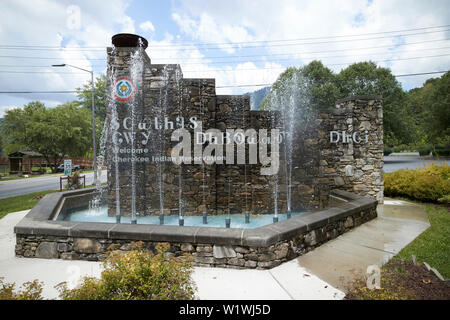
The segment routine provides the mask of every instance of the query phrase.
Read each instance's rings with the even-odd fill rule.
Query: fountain
[[[109,90],[106,121],[103,128],[97,165],[100,170],[106,164],[108,174],[107,186],[48,195],[15,228],[18,240],[17,255],[39,257],[39,247],[69,242],[66,251],[56,251],[55,258],[100,260],[109,244],[116,243],[125,244],[139,239],[151,246],[159,242],[168,242],[176,256],[186,252],[205,252],[195,257],[195,263],[216,266],[220,265],[253,268],[270,268],[338,235],[376,216],[376,204],[382,194],[382,118],[381,99],[375,96],[353,97],[339,101],[335,109],[322,113],[310,112],[305,80],[295,76],[284,90],[272,96],[270,112],[250,110],[249,96],[215,94],[215,79],[185,79],[179,65],[152,63],[145,50],[149,44],[144,38],[129,34],[118,34],[113,37],[113,47],[108,49],[107,83]],[[330,135],[355,137],[363,128],[367,138],[338,144],[329,139]],[[29,252],[27,245],[38,234],[42,236]],[[218,251],[229,252],[230,256],[216,257]],[[272,255],[260,256],[268,250]],[[314,244],[307,239],[318,239]]]

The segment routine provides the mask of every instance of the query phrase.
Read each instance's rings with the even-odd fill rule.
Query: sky
[[[313,60],[320,60],[336,73],[353,63],[368,60],[375,61],[379,67],[389,67],[394,75],[450,70],[450,7],[447,0],[339,0],[226,0],[145,0],[82,0],[78,1],[44,0],[4,0],[0,14],[0,92],[23,91],[72,91],[90,81],[90,74],[70,67],[54,68],[52,64],[71,64],[94,72],[97,77],[106,71],[106,47],[111,46],[111,37],[118,33],[136,33],[150,41],[147,53],[153,63],[180,63],[185,78],[216,78],[217,94],[240,94],[256,90],[274,82],[287,66],[301,67]],[[21,107],[31,101],[39,100],[51,107],[76,99],[74,93],[0,93],[0,119],[10,108]],[[441,73],[397,78],[405,90],[421,86],[429,77],[439,77]]]

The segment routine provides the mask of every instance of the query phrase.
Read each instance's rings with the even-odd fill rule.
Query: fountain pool
[[[209,266],[268,269],[304,253],[377,216],[376,207],[382,196],[383,175],[382,109],[380,96],[349,97],[338,101],[335,109],[325,111],[309,110],[309,100],[303,88],[305,81],[300,77],[294,78],[285,91],[272,97],[272,111],[250,110],[249,96],[216,94],[215,79],[185,79],[179,65],[152,64],[145,50],[149,42],[136,35],[120,34],[113,37],[114,47],[107,49],[108,59],[107,79],[108,97],[106,117],[100,141],[100,153],[97,159],[97,168],[107,167],[107,185],[46,195],[15,227],[17,256],[37,258],[72,259],[100,261],[111,247],[128,250],[132,242],[140,241],[151,251],[161,242],[169,244],[169,254],[181,257],[186,253],[193,255],[195,265]],[[216,139],[229,133],[231,144],[211,139],[207,142],[190,139],[208,134]],[[353,142],[346,137],[361,132],[367,138]],[[329,140],[330,134],[344,137],[341,141]],[[184,156],[174,158],[175,150]],[[241,143],[233,138],[243,136]]]
[[[117,221],[115,217],[108,216],[108,208],[106,204],[95,209],[95,211],[87,207],[84,209],[70,209],[62,212],[57,216],[56,220],[61,221],[88,222],[106,222],[113,223]],[[271,215],[252,215],[251,218],[246,221],[245,215],[241,214],[230,214],[230,228],[241,228],[245,229],[250,228],[255,228],[267,225],[273,223],[273,219]],[[225,227],[225,220],[227,216],[216,215],[208,217],[207,223],[204,223],[203,216],[184,216],[184,226],[205,227]],[[161,225],[159,216],[152,215],[148,216],[137,217],[137,224],[144,224]],[[174,226],[179,225],[179,217],[177,213],[172,215],[166,215],[164,219],[164,225]],[[279,222],[288,219],[287,214],[278,214]],[[290,217],[297,217],[307,212],[291,212]],[[131,217],[122,217],[121,223],[131,223]]]

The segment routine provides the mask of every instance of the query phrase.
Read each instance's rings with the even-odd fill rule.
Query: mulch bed
[[[381,268],[381,289],[377,289],[369,290],[366,286],[366,279],[357,280],[349,290],[345,298],[349,300],[372,299],[378,299],[387,300],[391,299],[434,300],[450,300],[450,285],[444,281],[440,280],[432,271],[428,271],[422,264],[413,264],[412,262],[396,261],[390,261]]]

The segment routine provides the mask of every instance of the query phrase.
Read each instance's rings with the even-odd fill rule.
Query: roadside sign
[[[72,161],[71,159],[68,159],[64,160],[64,175],[66,176],[70,176],[72,172]]]

